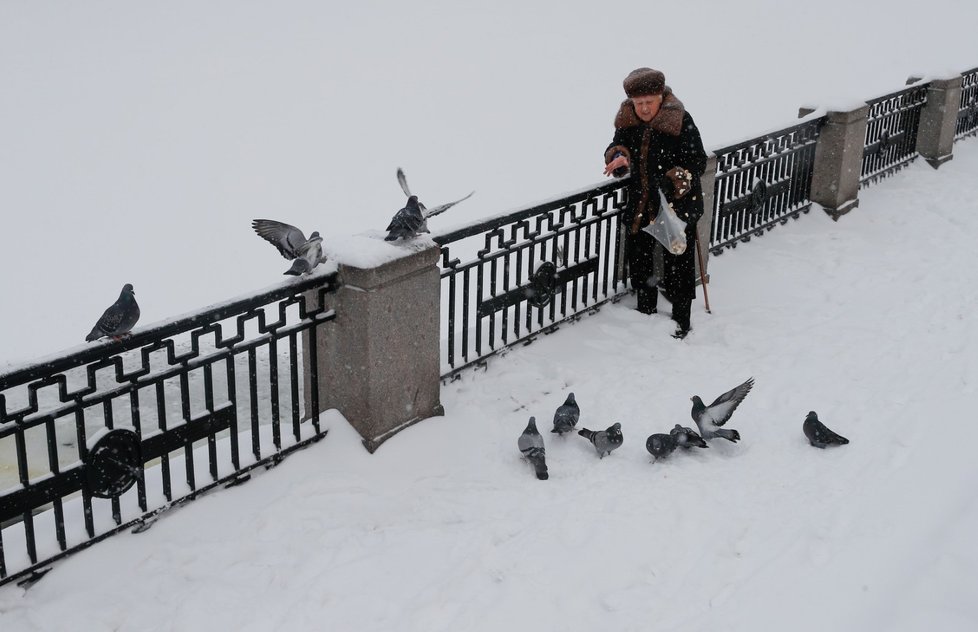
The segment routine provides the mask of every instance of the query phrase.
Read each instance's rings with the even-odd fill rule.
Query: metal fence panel
[[[336,316],[327,304],[327,295],[335,289],[335,273],[302,279],[252,297],[236,300],[137,332],[118,342],[101,342],[57,358],[0,374],[0,584],[7,583],[128,527],[144,524],[162,511],[224,484],[240,481],[252,467],[277,463],[285,454],[321,438],[317,389],[311,389],[311,406],[305,406],[302,379],[317,380],[314,353],[305,364],[302,351],[315,343],[318,330]]]
[[[962,74],[962,89],[960,105],[955,130],[955,141],[978,133],[978,67]]]
[[[442,330],[446,342],[442,352],[442,375],[447,378],[514,344],[527,342],[537,335],[554,330],[561,322],[573,319],[626,292],[621,276],[622,253],[619,220],[626,194],[624,182],[619,180],[433,238],[441,246],[443,299]]]
[[[898,171],[913,162],[919,155],[916,148],[921,111],[926,103],[928,85],[924,84],[911,86],[900,91],[870,100],[866,102],[869,107],[860,178],[860,186],[871,184]]]
[[[710,243],[711,253],[720,255],[726,247],[735,247],[739,241],[749,241],[752,236],[758,236],[778,225],[809,211],[811,206],[810,196],[816,144],[825,118],[818,118],[727,147],[716,150],[717,166]]]

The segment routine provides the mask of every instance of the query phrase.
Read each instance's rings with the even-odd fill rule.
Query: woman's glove
[[[681,167],[674,167],[665,173],[673,185],[673,198],[677,200],[688,194],[692,187],[692,180],[693,176],[691,172]]]

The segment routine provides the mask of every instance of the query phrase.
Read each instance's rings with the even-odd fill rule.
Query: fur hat
[[[665,79],[664,74],[660,71],[644,67],[632,71],[623,81],[624,91],[629,98],[645,95],[654,95],[663,94],[665,87]]]

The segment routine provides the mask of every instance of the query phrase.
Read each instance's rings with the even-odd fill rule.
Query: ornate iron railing
[[[434,237],[442,251],[442,334],[446,341],[442,351],[442,375],[447,378],[515,344],[526,343],[539,334],[552,332],[563,322],[577,318],[626,292],[621,278],[622,244],[618,220],[627,195],[622,179]]]
[[[119,342],[100,342],[59,357],[0,374],[0,585],[29,574],[28,582],[39,576],[47,564],[129,527],[146,528],[162,511],[197,497],[214,488],[247,480],[249,469],[276,464],[287,454],[325,436],[320,424],[318,389],[303,386],[318,379],[316,354],[302,351],[315,347],[318,330],[335,317],[326,300],[335,287],[335,273],[302,278],[252,297],[230,301],[177,319],[141,329]]]
[[[962,88],[960,105],[955,130],[955,141],[978,133],[978,67],[962,74]]]
[[[914,161],[919,155],[916,149],[917,137],[921,112],[926,102],[928,84],[912,85],[900,91],[870,100],[866,102],[869,107],[860,178],[860,186],[871,184],[900,170]]]
[[[825,117],[814,119],[734,145],[714,150],[717,157],[717,164],[710,246],[711,253],[720,255],[726,247],[735,247],[739,241],[749,241],[752,236],[758,236],[778,225],[809,211],[811,206],[810,196],[816,144]]]

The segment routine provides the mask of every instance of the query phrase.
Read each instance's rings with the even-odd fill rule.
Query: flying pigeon
[[[414,237],[421,233],[426,233],[430,232],[427,226],[427,219],[442,213],[473,195],[474,191],[458,200],[440,205],[436,207],[429,209],[419,201],[417,196],[412,194],[406,180],[406,176],[401,168],[397,169],[397,179],[403,192],[408,196],[408,201],[406,206],[397,212],[387,228],[389,233],[385,240],[392,241],[402,238]]]
[[[118,299],[108,308],[104,312],[86,338],[87,342],[94,341],[105,336],[109,336],[118,341],[122,336],[127,336],[140,317],[140,310],[135,298],[132,284],[126,283],[122,289]]]
[[[839,435],[828,428],[819,420],[815,411],[810,411],[806,417],[803,424],[803,430],[811,445],[815,447],[822,448],[834,445],[845,445],[849,443],[848,439]]]
[[[588,439],[594,446],[600,458],[611,453],[614,450],[622,445],[623,441],[623,436],[621,430],[621,424],[617,422],[605,430],[601,431],[592,431],[585,428],[578,431],[578,434]]]
[[[531,416],[527,425],[523,432],[518,439],[518,445],[520,452],[533,464],[538,480],[547,480],[549,476],[547,466],[545,460],[545,449],[542,437],[538,431],[535,424],[535,417]]]
[[[736,443],[741,437],[736,430],[721,428],[730,418],[735,410],[752,388],[754,378],[750,378],[742,384],[716,398],[710,406],[705,406],[699,396],[694,395],[691,399],[692,403],[691,415],[697,426],[703,439],[710,440],[716,437],[720,437]]]
[[[252,227],[258,235],[276,247],[283,257],[292,261],[292,266],[284,274],[297,276],[301,274],[308,274],[320,263],[326,260],[322,253],[322,238],[318,231],[314,231],[307,240],[303,232],[294,226],[273,220],[263,219],[254,219],[252,223]]]
[[[573,430],[579,420],[580,414],[580,410],[575,398],[574,393],[570,393],[563,404],[557,408],[554,416],[552,433],[562,434]]]
[[[672,434],[652,434],[647,438],[646,447],[649,452],[653,457],[653,461],[671,454],[678,446],[677,438]]]
[[[669,434],[676,438],[677,446],[686,449],[690,449],[693,447],[708,448],[706,441],[695,431],[688,427],[684,427],[677,423]]]

